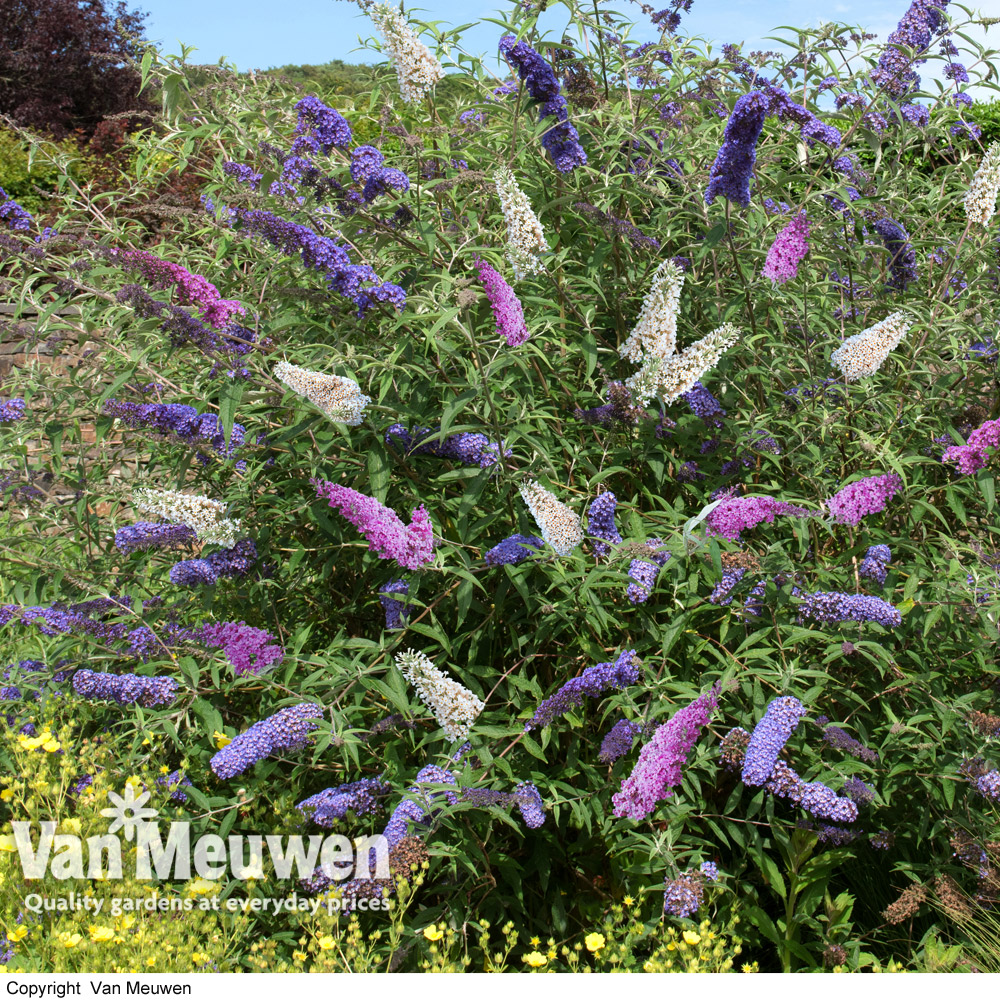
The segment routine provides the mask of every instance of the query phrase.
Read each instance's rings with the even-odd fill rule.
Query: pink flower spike
[[[651,815],[658,801],[673,796],[673,789],[681,784],[683,767],[703,728],[709,721],[717,705],[719,689],[717,685],[708,692],[677,712],[669,721],[658,727],[649,742],[643,747],[631,775],[623,780],[620,791],[613,796],[613,815],[641,820]]]
[[[960,473],[968,475],[986,467],[990,455],[989,448],[1000,449],[1000,420],[987,420],[971,433],[965,445],[952,445],[943,452],[942,461],[955,462]]]
[[[902,481],[898,475],[894,473],[881,476],[868,477],[850,484],[839,491],[827,501],[827,506],[833,515],[836,523],[857,526],[865,515],[881,512],[902,487]]]
[[[799,264],[809,251],[808,235],[809,231],[809,224],[804,213],[793,218],[783,230],[778,234],[768,252],[762,275],[779,285],[797,277]]]
[[[217,288],[203,276],[189,272],[182,266],[159,258],[147,251],[129,249],[115,252],[114,257],[125,269],[136,272],[154,289],[165,289],[176,285],[179,305],[193,305],[199,309],[204,322],[218,329],[228,326],[234,315],[245,313],[245,308],[236,300],[221,299]]]
[[[369,542],[369,548],[382,558],[393,558],[402,568],[415,569],[432,561],[434,544],[433,527],[426,509],[422,505],[412,510],[410,526],[405,525],[394,511],[373,498],[346,487],[327,482],[317,481],[317,496],[327,498],[330,505],[350,521]]]
[[[530,334],[525,323],[522,307],[514,291],[498,272],[478,257],[475,262],[479,272],[480,279],[485,289],[494,313],[497,334],[505,337],[508,346],[513,347],[519,346],[529,339]]]

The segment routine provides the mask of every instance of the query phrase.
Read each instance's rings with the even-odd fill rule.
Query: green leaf
[[[992,513],[996,504],[996,489],[994,476],[989,472],[985,470],[981,470],[977,476],[977,480],[983,493],[988,513]]]
[[[581,340],[581,344],[586,362],[586,378],[589,380],[592,375],[597,363],[597,346],[596,337],[593,331],[589,329],[585,331]]]
[[[231,441],[236,412],[242,398],[245,384],[241,381],[233,380],[225,384],[220,395],[219,410],[220,418],[227,450]]]
[[[367,464],[371,494],[381,502],[385,502],[390,480],[390,469],[388,456],[385,449],[380,447],[376,447],[368,449]]]

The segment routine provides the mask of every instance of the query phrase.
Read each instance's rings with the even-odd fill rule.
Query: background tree
[[[61,137],[76,129],[90,136],[106,116],[132,111],[149,111],[153,106],[138,95],[139,75],[126,61],[139,55],[146,13],[130,10],[123,0],[116,7],[106,6],[104,0],[5,0],[0,6],[0,112],[13,118],[18,124]]]

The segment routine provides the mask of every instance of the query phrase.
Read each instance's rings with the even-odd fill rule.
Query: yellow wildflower
[[[27,926],[21,925],[10,931],[7,934],[8,939],[13,942],[21,941],[28,933]]]
[[[590,952],[595,954],[605,947],[606,941],[605,937],[601,934],[596,932],[587,935],[584,942],[587,948]]]
[[[522,961],[533,968],[537,968],[545,966],[548,962],[547,958],[537,951],[533,951],[523,956]]]
[[[307,954],[302,951],[293,951],[293,957],[296,961],[300,962],[304,962],[307,958]]]
[[[51,738],[45,741],[42,746],[45,751],[50,753],[57,751],[61,748],[61,745],[57,739]]]
[[[8,788],[0,792],[0,801],[9,802],[15,795],[15,790]]]
[[[437,928],[433,925],[430,925],[423,929],[423,935],[427,940],[432,941],[440,940],[443,936],[443,931]]]
[[[232,738],[217,730],[213,732],[213,736],[217,749],[222,749],[229,745],[232,741]]]
[[[201,878],[197,878],[187,883],[186,888],[187,892],[193,896],[203,895],[207,895],[216,891],[218,887],[217,883]]]
[[[114,931],[110,928],[101,926],[91,925],[89,927],[90,938],[93,942],[98,943],[109,941],[114,937]]]
[[[59,935],[59,942],[67,949],[74,949],[82,940],[82,935],[75,933],[61,932]]]
[[[74,835],[79,835],[82,830],[82,821],[78,818],[75,817],[66,819],[61,823],[62,832]]]
[[[623,903],[627,906],[631,906],[634,902],[634,898],[627,894],[623,899]]]
[[[331,935],[324,935],[319,938],[318,941],[319,948],[324,951],[333,949],[335,946],[335,938]]]
[[[13,833],[5,835],[0,835],[0,851],[13,852],[17,850]]]
[[[689,945],[693,946],[699,944],[701,940],[701,936],[697,933],[689,930],[685,930],[682,935],[685,942]]]

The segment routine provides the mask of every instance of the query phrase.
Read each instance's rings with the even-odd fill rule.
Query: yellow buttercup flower
[[[16,792],[12,789],[8,788],[0,792],[0,801],[7,802],[14,798]]]
[[[689,945],[693,946],[699,944],[701,940],[701,936],[697,933],[689,930],[685,930],[682,935],[685,942]]]
[[[81,934],[75,933],[71,934],[67,932],[63,932],[59,934],[59,942],[67,949],[73,949],[83,940]]]
[[[22,940],[28,935],[28,929],[23,924],[10,931],[7,934],[8,939],[13,942],[17,942]]]
[[[529,939],[529,943],[533,946],[537,947],[540,943],[540,937],[534,936]]]
[[[601,934],[596,932],[587,935],[584,940],[585,945],[588,951],[595,954],[605,947],[606,941],[605,937]]]
[[[7,834],[5,835],[0,835],[0,851],[13,852],[17,850],[15,839],[13,834]]]
[[[62,832],[74,835],[79,835],[82,830],[82,823],[80,819],[74,817],[65,820],[61,823]]]
[[[216,747],[221,750],[227,746],[232,742],[232,738],[223,733],[216,730],[213,733],[213,737]]]
[[[42,745],[43,749],[47,752],[53,752],[58,751],[61,747],[61,745],[57,739],[52,738],[45,741]]]
[[[549,962],[547,958],[537,951],[534,951],[523,956],[522,961],[533,968],[539,968],[545,966]]]
[[[197,878],[187,883],[185,887],[188,893],[195,896],[202,895],[207,895],[216,891],[218,887],[217,883],[201,878]]]
[[[307,954],[302,951],[293,951],[293,957],[296,961],[303,962],[307,959]]]
[[[444,936],[443,931],[437,928],[434,925],[430,925],[423,929],[423,936],[430,941],[435,941],[439,940]]]
[[[111,940],[114,936],[114,931],[110,928],[101,926],[89,925],[89,931],[91,940],[96,943],[101,943]]]
[[[335,938],[331,935],[324,935],[319,938],[318,941],[319,948],[324,951],[333,949],[335,946]]]

